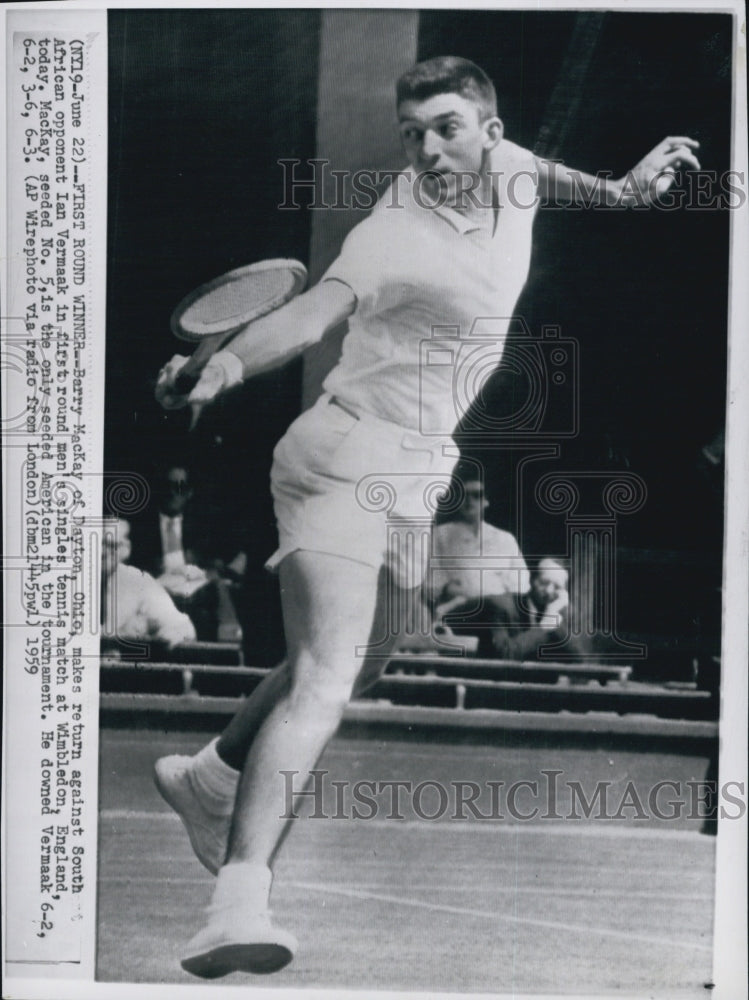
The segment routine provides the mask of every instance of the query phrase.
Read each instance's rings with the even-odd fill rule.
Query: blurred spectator
[[[137,563],[155,577],[172,577],[176,591],[193,591],[208,578],[198,563],[202,558],[201,548],[205,545],[205,526],[197,519],[192,501],[194,493],[186,466],[175,464],[157,472],[152,484],[154,501],[133,524],[134,557]]]
[[[532,574],[528,591],[522,594],[506,594],[491,603],[491,617],[487,619],[488,627],[481,630],[477,655],[522,661],[539,659],[539,646],[566,640],[565,653],[576,652],[582,659],[589,650],[582,640],[572,644],[568,639],[569,603],[567,570],[555,559],[544,558]]]
[[[179,609],[189,615],[196,628],[198,638],[207,641],[241,639],[241,632],[231,595],[231,587],[239,581],[244,570],[245,556],[235,547],[226,562],[225,524],[219,516],[210,519],[198,516],[193,501],[194,494],[187,466],[173,463],[156,476],[154,487],[155,504],[150,505],[133,526],[134,561],[153,574],[170,595]]]
[[[456,632],[461,625],[470,626],[484,621],[490,604],[501,595],[526,591],[530,583],[527,567],[514,535],[486,522],[483,516],[488,505],[481,482],[476,476],[463,480],[464,497],[455,519],[436,526],[432,534],[432,558],[435,564],[430,568],[424,590],[425,599],[432,610],[434,621],[439,624],[449,615],[447,621]],[[491,561],[495,564],[481,569],[482,560]],[[438,560],[451,560],[450,566],[440,566]]]
[[[102,579],[101,596],[102,639],[114,643],[120,640],[148,640],[163,643],[168,647],[196,639],[195,629],[189,617],[179,611],[165,589],[149,574],[127,564],[131,548],[128,521],[112,519],[105,523],[102,541]]]

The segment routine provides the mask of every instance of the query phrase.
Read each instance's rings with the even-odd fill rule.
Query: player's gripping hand
[[[161,370],[158,377],[155,392],[157,401],[166,409],[177,409],[190,405],[196,408],[201,408],[212,402],[221,394],[241,383],[243,378],[243,364],[237,356],[227,351],[219,351],[210,358],[201,372],[199,380],[188,394],[178,392],[176,382],[178,375],[189,359],[181,355],[175,355]]]
[[[169,410],[182,408],[187,405],[187,397],[176,392],[174,384],[177,376],[189,359],[186,355],[174,355],[171,359],[159,372],[155,389],[155,397],[163,408]]]

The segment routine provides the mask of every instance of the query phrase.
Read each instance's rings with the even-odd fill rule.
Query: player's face
[[[447,93],[435,95],[424,101],[404,101],[398,108],[400,131],[405,153],[412,167],[419,173],[429,175],[424,184],[430,189],[427,196],[443,203],[453,204],[461,191],[470,190],[470,178],[480,176],[486,153],[499,142],[502,132],[501,122],[495,117],[482,122],[478,105],[459,94]]]

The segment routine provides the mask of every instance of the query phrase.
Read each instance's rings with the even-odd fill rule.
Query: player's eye
[[[421,141],[423,134],[420,130],[412,127],[408,127],[401,130],[401,132],[403,139],[409,142],[416,142]]]
[[[444,125],[440,129],[440,135],[444,138],[451,138],[455,136],[458,131],[458,127],[456,123],[449,123]]]

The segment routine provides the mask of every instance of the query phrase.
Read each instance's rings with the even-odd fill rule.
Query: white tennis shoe
[[[291,961],[297,948],[297,942],[292,934],[274,926],[269,911],[262,912],[250,911],[240,905],[211,911],[208,924],[194,936],[187,946],[187,956],[181,960],[182,969],[194,975],[206,979],[216,978],[238,971],[259,974],[268,974],[278,971]]]
[[[170,755],[157,760],[154,766],[154,779],[156,787],[162,797],[179,816],[186,830],[194,853],[207,870],[216,875],[226,856],[231,815],[211,812],[202,800],[191,777],[192,757],[183,755]]]

